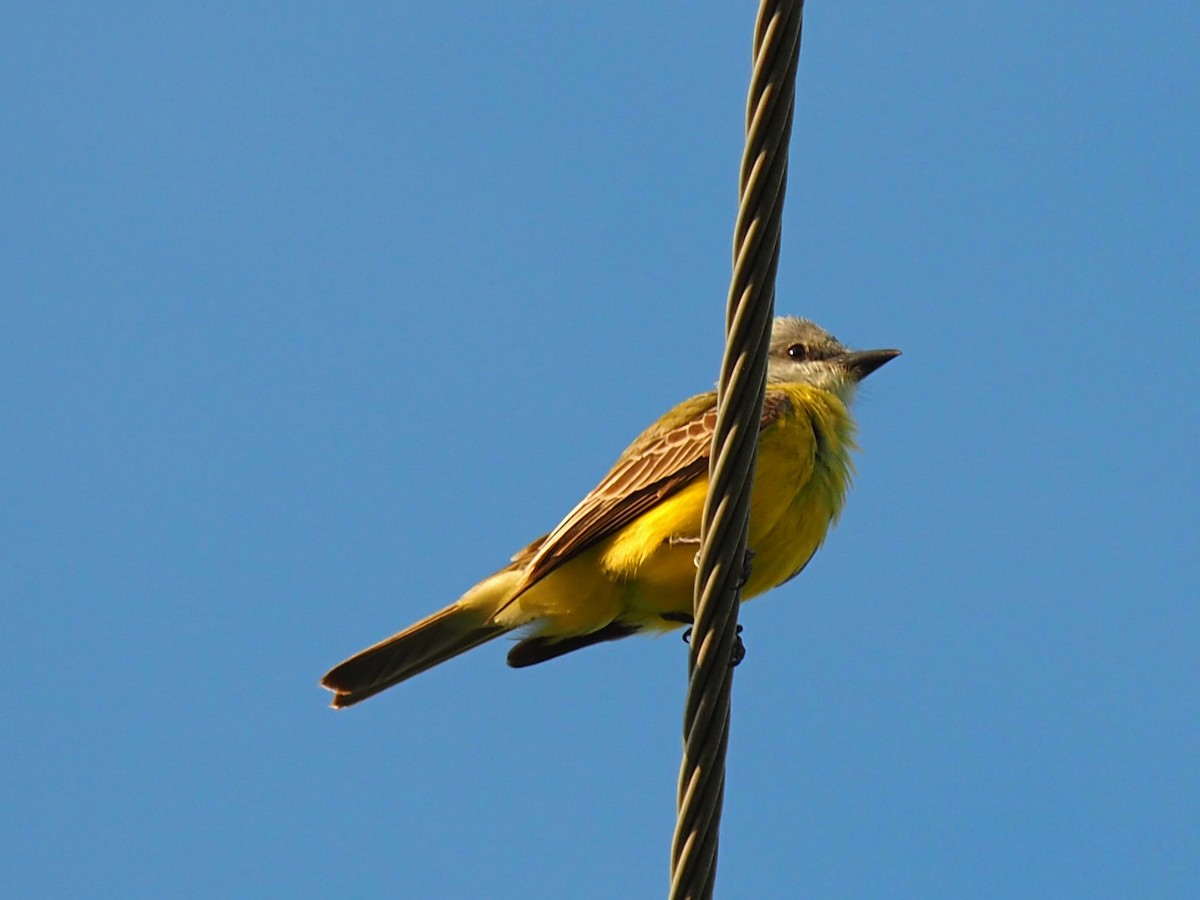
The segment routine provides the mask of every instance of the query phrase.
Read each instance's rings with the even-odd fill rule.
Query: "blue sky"
[[[621,642],[517,672],[492,644],[354,710],[333,714],[316,680],[333,662],[453,599],[570,509],[643,425],[717,376],[753,11],[747,3],[505,4],[470,10],[439,4],[47,4],[9,14],[0,36],[4,139],[0,147],[0,586],[5,764],[0,780],[0,878],[16,896],[660,897],[666,890],[687,656],[676,637]],[[721,897],[1176,897],[1200,893],[1200,609],[1197,602],[1197,398],[1200,16],[1192,3],[811,3],[806,18],[778,309],[815,318],[851,345],[905,350],[862,391],[860,474],[841,523],[803,577],[742,610],[749,656],[738,672],[718,889]]]

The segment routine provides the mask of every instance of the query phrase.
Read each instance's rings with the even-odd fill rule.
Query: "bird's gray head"
[[[835,393],[845,402],[852,400],[857,384],[869,374],[900,354],[900,350],[890,349],[854,351],[843,345],[832,335],[809,320],[796,317],[778,317],[774,320],[768,360],[768,383],[804,383]]]

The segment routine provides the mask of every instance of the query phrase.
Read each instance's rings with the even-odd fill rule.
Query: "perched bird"
[[[509,666],[529,666],[580,648],[646,631],[668,631],[692,620],[695,564],[708,479],[710,447],[716,419],[716,394],[711,392],[683,401],[643,432],[620,456],[611,470],[554,530],[517,553],[509,564],[477,584],[452,604],[339,664],[325,675],[321,684],[335,692],[333,707],[348,707],[483,643],[519,628],[526,632],[508,653]],[[773,325],[747,544],[754,558],[741,594],[746,600],[790,580],[807,565],[840,511],[851,477],[855,426],[848,409],[861,379],[900,354],[894,349],[851,351],[812,321],[782,316]]]

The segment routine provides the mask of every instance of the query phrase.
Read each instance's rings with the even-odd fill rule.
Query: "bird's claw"
[[[740,623],[736,629],[735,638],[730,657],[729,666],[731,668],[738,666],[744,659],[746,655],[746,648],[741,636],[743,631],[743,627]]]
[[[747,651],[743,640],[741,636],[744,630],[742,624],[737,624],[734,642],[731,650],[729,664],[730,669],[736,667],[743,661],[746,656]],[[693,628],[689,626],[682,635],[682,640],[686,643],[690,644]]]

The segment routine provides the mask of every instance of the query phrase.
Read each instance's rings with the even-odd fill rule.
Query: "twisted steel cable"
[[[700,900],[713,897],[730,717],[730,703],[740,590],[745,566],[750,497],[764,394],[788,163],[788,148],[795,103],[795,82],[802,26],[803,0],[762,0],[755,25],[753,66],[747,106],[746,143],[739,179],[740,202],[734,234],[734,263],[726,314],[726,345],[718,386],[718,414],[710,462],[710,484],[704,512],[695,592],[695,618],[689,654],[689,685],[684,714],[684,751],[678,790],[678,815],[671,856],[670,900]]]

